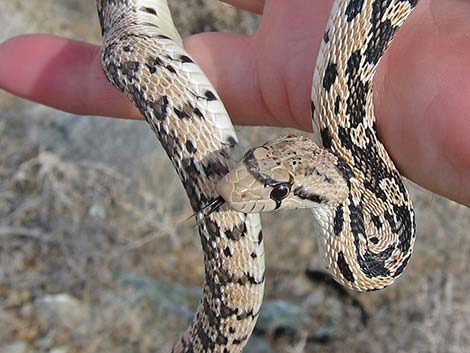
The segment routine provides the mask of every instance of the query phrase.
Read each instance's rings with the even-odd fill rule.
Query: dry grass
[[[149,302],[121,283],[120,278],[127,274],[143,275],[164,281],[199,286],[202,280],[202,254],[191,224],[183,221],[191,212],[182,190],[160,149],[148,153],[157,143],[142,130],[132,130],[129,138],[150,141],[135,148],[124,142],[116,147],[114,143],[124,122],[109,121],[93,136],[93,129],[101,128],[98,122],[68,119],[50,110],[36,107],[1,94],[0,153],[0,352],[6,342],[25,341],[29,352],[49,352],[53,348],[64,348],[66,352],[136,352],[165,351],[183,330],[185,323],[170,313],[157,313]],[[412,186],[417,213],[418,235],[415,256],[400,282],[384,291],[353,296],[367,309],[369,320],[366,328],[357,324],[357,314],[347,300],[335,296],[328,287],[307,281],[303,273],[306,268],[320,268],[320,258],[312,234],[315,227],[308,212],[264,215],[267,262],[267,297],[288,300],[298,304],[311,314],[313,319],[308,332],[300,332],[291,339],[268,332],[268,338],[280,352],[342,352],[347,348],[349,352],[463,353],[469,351],[470,309],[470,277],[467,273],[470,268],[470,213],[467,209]],[[93,5],[71,0],[61,2],[32,0],[44,10],[34,6],[26,7],[19,1],[0,5],[6,36],[27,30],[48,30],[84,38],[96,38],[97,31],[83,18],[94,15]],[[190,16],[184,16],[193,2],[182,2],[174,5],[187,31],[204,28],[212,20],[215,28],[252,27],[252,19],[209,2]],[[53,320],[50,311],[44,309],[44,297],[66,293],[82,314],[68,321]],[[279,132],[272,129],[242,130],[243,139],[260,141]],[[312,334],[327,327],[333,331],[327,344],[312,342]],[[117,154],[113,164],[97,153],[93,148]],[[80,142],[99,140],[98,147],[77,146]],[[76,128],[87,124],[92,128]],[[125,168],[132,164],[132,173]]]

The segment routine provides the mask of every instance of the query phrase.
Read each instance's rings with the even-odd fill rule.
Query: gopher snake
[[[180,177],[197,216],[205,263],[205,280],[202,299],[192,324],[184,336],[173,348],[173,352],[241,352],[251,334],[261,306],[264,284],[264,263],[263,238],[257,212],[289,207],[311,207],[317,220],[323,228],[323,242],[327,266],[337,281],[355,290],[375,290],[389,285],[404,269],[410,258],[415,237],[414,215],[408,193],[391,159],[377,137],[372,98],[372,82],[378,62],[393,36],[416,4],[418,0],[335,0],[317,60],[312,87],[312,112],[316,137],[324,148],[319,147],[309,139],[292,135],[282,137],[247,152],[241,164],[234,168],[230,155],[237,142],[234,130],[220,98],[203,73],[182,47],[182,41],[173,24],[166,0],[97,0],[104,45],[102,56],[104,70],[111,83],[126,94],[137,107],[160,139]]]

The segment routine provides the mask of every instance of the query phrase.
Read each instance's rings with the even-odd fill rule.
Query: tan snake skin
[[[324,149],[303,137],[291,136],[283,137],[248,152],[240,166],[234,168],[230,155],[237,141],[231,122],[216,92],[200,69],[183,49],[181,40],[173,24],[166,0],[96,0],[103,34],[103,65],[107,78],[135,104],[161,141],[181,179],[197,217],[205,264],[205,280],[202,299],[191,326],[172,352],[206,352],[229,353],[242,351],[254,327],[262,301],[264,281],[263,237],[257,212],[289,207],[311,207],[323,230],[322,236],[327,266],[335,278],[344,285],[359,290],[379,289],[388,285],[402,272],[409,260],[415,238],[414,214],[408,194],[392,161],[377,137],[372,100],[372,81],[378,62],[391,39],[416,4],[418,0],[339,0],[335,1],[316,65],[312,91],[312,105],[314,129]],[[208,205],[212,205],[209,212],[201,212]]]

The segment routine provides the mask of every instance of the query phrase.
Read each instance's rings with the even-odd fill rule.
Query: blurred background
[[[184,220],[192,213],[182,187],[158,142],[144,122],[91,117],[78,117],[25,101],[0,91],[0,353],[30,353],[166,352],[186,328],[197,302],[203,277],[202,251],[193,224]],[[323,274],[314,234],[318,231],[308,211],[263,214],[266,249],[266,298],[258,325],[246,351],[250,353],[311,352],[407,352],[453,353],[470,351],[470,259],[470,213],[468,209],[419,188],[409,182],[417,214],[418,237],[413,258],[406,272],[390,289],[371,293],[351,293],[337,287]],[[94,0],[12,0],[0,2],[0,41],[22,33],[43,32],[99,43],[99,31]],[[177,25],[183,35],[202,31],[223,30],[254,33],[260,17],[236,10],[215,0],[171,1]],[[256,144],[285,132],[280,129],[258,128],[238,128],[242,144]]]

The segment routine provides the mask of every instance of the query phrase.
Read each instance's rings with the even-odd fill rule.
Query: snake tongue
[[[197,221],[196,222],[195,226],[199,225],[200,221],[214,212],[219,209],[219,207],[225,203],[225,200],[220,196],[211,201],[206,205],[203,206],[199,212],[196,212],[192,214],[187,218],[184,220],[187,221],[193,218]],[[202,215],[202,219],[201,217],[198,221],[197,217],[198,213]]]
[[[221,206],[226,202],[222,196],[218,196],[218,197],[209,202],[208,204],[203,206],[201,210],[201,212],[204,216],[208,216],[209,215],[215,211],[217,211],[219,208]]]

